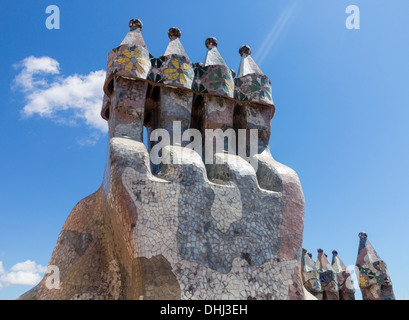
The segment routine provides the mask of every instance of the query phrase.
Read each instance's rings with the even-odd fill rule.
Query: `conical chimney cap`
[[[127,45],[131,47],[137,45],[142,47],[147,48],[143,38],[142,35],[141,31],[143,27],[142,21],[138,19],[133,19],[129,21],[129,31],[121,43],[121,45]]]

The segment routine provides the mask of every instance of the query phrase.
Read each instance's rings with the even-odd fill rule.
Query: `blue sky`
[[[203,61],[206,52],[204,41],[209,36],[215,36],[219,43],[218,49],[229,66],[237,71],[240,59],[238,48],[245,43],[251,46],[253,57],[265,74],[271,79],[276,112],[272,123],[271,150],[275,159],[295,169],[300,177],[306,200],[304,246],[316,259],[318,247],[330,256],[335,248],[346,265],[354,265],[356,258],[360,231],[366,231],[372,244],[387,264],[397,299],[409,299],[408,255],[409,233],[409,151],[408,147],[409,127],[409,2],[405,0],[317,0],[213,1],[201,2],[185,1],[52,1],[27,0],[0,2],[0,29],[2,78],[0,77],[1,118],[0,243],[0,273],[4,273],[0,289],[0,299],[15,299],[33,285],[18,285],[18,273],[28,273],[35,278],[42,273],[49,260],[63,224],[76,203],[99,188],[102,180],[107,142],[106,126],[96,115],[101,102],[102,92],[98,88],[109,50],[119,45],[128,30],[128,20],[138,18],[144,22],[143,35],[150,52],[157,57],[164,53],[168,42],[167,33],[168,27],[177,26],[182,30],[181,40],[192,62]],[[52,4],[60,7],[61,23],[59,30],[48,30],[45,25],[47,6]],[[346,6],[359,5],[361,18],[359,31],[345,28]],[[45,73],[33,73],[30,63],[41,57],[50,69]],[[49,91],[50,86],[70,95],[70,102],[62,101]],[[32,88],[20,79],[31,79]],[[47,103],[48,109],[42,108],[41,101]]]

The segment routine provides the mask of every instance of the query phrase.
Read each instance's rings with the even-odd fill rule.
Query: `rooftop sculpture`
[[[316,267],[313,259],[311,254],[307,254],[307,250],[303,248],[302,251],[302,260],[301,258],[302,266],[302,278],[303,284],[306,290],[319,300],[323,300],[323,292],[320,279],[320,275]]]
[[[314,262],[310,253],[307,254],[307,250],[303,248],[302,263],[302,279],[305,289],[318,300],[355,300],[355,288],[351,272],[339,257],[336,250],[332,251],[333,256],[331,265],[322,249],[318,249],[317,263]],[[386,264],[378,255],[368,240],[366,232],[359,232],[360,239],[355,271],[356,273],[363,300],[395,300],[392,284]]]
[[[333,254],[332,261],[332,267],[336,274],[336,277],[339,290],[339,300],[355,300],[355,294],[354,283],[352,277],[351,272],[340,258],[337,251],[333,249],[332,254]]]
[[[360,232],[359,235],[360,240],[356,265],[359,271],[358,278],[361,291],[364,300],[395,300],[392,284],[386,264],[379,256],[371,244],[368,240],[368,235],[364,232]]]
[[[333,254],[332,263],[329,263],[327,256],[322,249],[318,249],[318,253],[317,262],[314,262],[311,254],[307,254],[307,250],[303,249],[302,265],[303,267],[303,283],[306,290],[314,296],[318,300],[355,300],[355,292],[351,272],[339,257],[337,251],[333,250]]]
[[[242,46],[239,51],[241,59],[237,74],[229,68],[219,52],[217,40],[212,36],[205,41],[207,52],[203,63],[192,64],[180,40],[181,32],[175,26],[168,31],[170,41],[164,54],[156,59],[150,54],[142,36],[142,21],[133,18],[129,25],[130,29],[120,46],[109,52],[101,115],[109,124],[109,142],[104,178],[100,189],[77,204],[64,224],[49,264],[59,267],[61,278],[61,289],[47,289],[46,278],[20,299],[304,299],[301,271],[301,249],[304,220],[304,198],[297,173],[274,160],[269,150],[270,126],[275,110],[272,98],[271,83],[252,58],[250,46]],[[222,148],[214,153],[210,163],[195,149],[189,148],[193,138],[185,139],[188,129],[195,129],[203,139],[199,145],[206,145],[209,130],[218,134],[209,138],[212,144],[220,133],[229,132],[238,135],[242,129],[248,138],[256,128],[259,135],[255,146],[248,140],[243,144],[223,140]],[[168,143],[156,138],[165,131],[171,136]],[[241,148],[247,152],[244,157],[230,152]],[[147,147],[143,142],[144,126],[149,137]],[[154,157],[150,156],[160,144],[162,151]],[[165,155],[169,155],[170,162],[162,161]]]

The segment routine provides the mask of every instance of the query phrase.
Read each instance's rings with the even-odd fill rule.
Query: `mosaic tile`
[[[217,49],[217,40],[213,37],[206,40],[207,54],[204,63],[195,65],[190,61],[180,40],[181,32],[175,27],[168,30],[170,41],[164,54],[157,59],[149,53],[141,34],[142,22],[134,18],[129,24],[130,30],[120,45],[109,53],[101,116],[109,123],[109,142],[102,185],[98,191],[78,203],[71,213],[61,232],[50,261],[60,269],[61,289],[47,289],[47,277],[20,299],[248,299],[304,299],[301,250],[304,221],[304,197],[299,179],[295,171],[274,160],[269,148],[271,129],[270,123],[275,111],[271,95],[271,82],[260,70],[251,57],[249,47],[240,49],[242,59],[237,76],[226,64]],[[183,144],[166,146],[162,151],[181,161],[154,165],[149,153],[158,141],[144,144],[143,127],[150,133],[157,129],[166,129],[171,135],[171,142],[177,141],[186,129],[193,128],[204,134],[207,129],[258,130],[259,135],[254,155],[247,159],[228,153],[229,143],[224,144],[222,150],[214,155],[217,164],[205,164],[203,157]],[[181,134],[172,129],[176,120],[180,122]]]

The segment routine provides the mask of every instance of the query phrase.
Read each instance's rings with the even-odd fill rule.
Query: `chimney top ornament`
[[[134,30],[137,29],[142,30],[143,26],[143,24],[141,20],[139,19],[131,19],[129,22],[129,26],[130,30]]]
[[[182,37],[181,36],[181,32],[179,28],[175,27],[171,27],[168,31],[168,36],[170,40],[174,40],[174,39]]]
[[[210,37],[206,39],[205,44],[206,48],[209,49],[210,49],[214,48],[218,46],[218,42],[216,38],[214,37]]]
[[[250,46],[246,45],[244,45],[240,47],[239,52],[240,56],[243,56],[243,54],[247,55],[251,55],[251,50]]]
[[[362,239],[367,238],[367,234],[364,232],[360,232],[359,234],[359,238]]]

